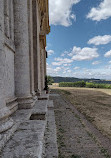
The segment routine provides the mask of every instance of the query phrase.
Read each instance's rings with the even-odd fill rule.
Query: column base
[[[14,124],[12,119],[10,118],[11,112],[7,107],[4,107],[0,109],[0,133],[2,133],[6,131],[12,127],[13,125]]]
[[[21,109],[29,109],[33,107],[37,99],[36,97],[30,96],[29,97],[25,97],[17,98],[18,104],[18,108]]]
[[[7,106],[11,113],[12,115],[15,111],[16,113],[17,108],[18,110],[18,104],[17,99],[18,98],[14,97],[9,99],[6,101],[6,106]]]

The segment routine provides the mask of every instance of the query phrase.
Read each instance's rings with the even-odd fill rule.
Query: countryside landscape
[[[57,134],[59,150],[59,157],[62,158],[73,158],[90,157],[92,158],[96,156],[101,158],[103,157],[110,158],[111,148],[111,113],[111,86],[110,81],[95,79],[81,79],[65,77],[49,77],[49,86],[51,93],[52,94],[59,94],[58,98],[53,96],[51,97],[54,101],[55,109],[55,114],[57,130]],[[89,151],[89,155],[87,151],[85,153],[86,147]],[[74,121],[76,118],[79,122],[80,123]],[[88,136],[84,135],[83,132],[88,134]],[[72,130],[70,126],[70,125],[72,124]],[[81,129],[83,133],[80,133]],[[94,145],[92,142],[90,141],[94,141]],[[64,104],[62,100],[66,101],[64,102]],[[76,136],[72,136],[73,134]],[[72,141],[70,139],[71,136]],[[66,140],[69,139],[69,141]],[[74,82],[71,81],[76,81]],[[96,147],[96,152],[95,150]]]
[[[111,158],[111,0],[0,0],[0,158]]]
[[[50,11],[51,33],[47,38],[47,49],[48,54],[47,65],[47,74],[51,77],[52,85],[49,83],[50,98],[53,100],[54,104],[55,117],[57,132],[57,139],[59,154],[59,158],[111,158],[111,28],[111,0],[71,0],[60,0],[56,1],[52,0],[50,2]]]

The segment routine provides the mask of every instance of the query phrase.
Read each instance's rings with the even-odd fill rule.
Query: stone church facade
[[[46,45],[46,36],[50,31],[49,21],[48,6],[48,0],[0,0],[0,150],[4,146],[16,129],[14,126],[15,124],[14,120],[11,116],[19,109],[32,109],[36,102],[38,102],[38,98],[44,93],[46,70],[46,59],[47,53],[45,49]],[[9,129],[12,133],[7,134],[5,138],[5,133],[8,133]]]

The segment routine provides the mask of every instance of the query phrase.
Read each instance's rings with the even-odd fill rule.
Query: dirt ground
[[[111,95],[111,89],[107,89],[93,88],[81,88],[77,87],[79,88],[75,87],[59,87],[59,84],[57,83],[53,83],[53,85],[48,86],[52,89],[67,89],[65,90],[70,89],[81,89],[93,91],[99,91],[105,93],[109,95]]]
[[[100,90],[102,89],[96,89],[78,88],[60,88],[56,87],[56,89],[62,90],[61,92],[65,97],[66,98],[83,114],[85,115],[87,119],[91,121],[99,130],[103,132],[104,135],[106,135],[111,138],[111,96],[105,93],[105,92],[110,93],[111,90],[105,90],[103,88],[101,92]],[[104,91],[104,94],[103,92]]]
[[[102,105],[101,109],[102,110],[98,110],[99,107],[101,102],[99,101],[101,100],[106,100],[110,98],[109,96],[104,96],[104,93],[90,92],[90,94],[89,95],[89,91],[77,90],[60,91],[56,90],[51,90],[50,99],[52,99],[54,103],[55,115],[57,132],[57,136],[59,152],[59,158],[111,158],[111,139],[108,138],[101,133],[92,123],[92,121],[95,122],[94,119],[95,118],[99,111],[103,111],[99,113],[101,114],[105,109],[103,108],[109,108],[109,103],[107,106],[103,106],[103,104]],[[81,110],[85,111],[83,113],[87,114],[88,113],[87,117],[83,115],[82,113],[78,111],[83,111]],[[87,121],[87,118],[90,120],[91,121]],[[95,106],[95,100],[97,101]],[[104,105],[105,104],[107,103],[104,101]],[[70,102],[73,101],[73,104]],[[97,110],[94,109],[97,108]]]

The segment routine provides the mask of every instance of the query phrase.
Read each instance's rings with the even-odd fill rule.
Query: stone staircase
[[[58,156],[57,144],[56,139],[56,133],[55,120],[54,115],[53,102],[49,101],[48,96],[43,95],[43,96],[44,97],[40,96],[40,99],[36,102],[34,107],[31,109],[25,109],[17,110],[12,116],[12,118],[15,122],[16,127],[15,128],[15,134],[14,132],[12,133],[13,135],[11,139],[6,143],[6,145],[2,151],[0,155],[0,158],[46,158],[53,158],[53,157],[57,158]],[[48,126],[50,126],[50,133],[47,129]],[[50,146],[47,147],[47,141],[50,145]],[[53,151],[52,149],[52,143],[53,145]],[[52,112],[50,112],[51,109]],[[51,153],[52,150],[53,152]]]

